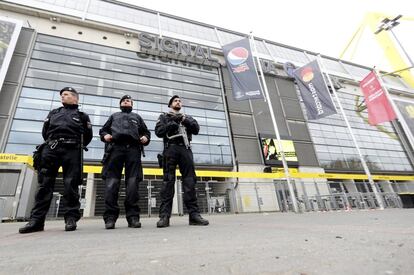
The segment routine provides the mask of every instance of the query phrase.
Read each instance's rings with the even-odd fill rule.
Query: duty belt
[[[180,142],[168,141],[167,144],[168,146],[173,145],[185,146],[185,143],[184,142]]]
[[[79,140],[75,139],[61,138],[56,139],[47,141],[47,143],[50,147],[52,149],[56,148],[56,147],[59,143],[64,144],[79,144],[80,142]]]

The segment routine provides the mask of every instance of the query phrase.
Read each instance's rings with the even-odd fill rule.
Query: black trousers
[[[38,181],[39,187],[35,197],[35,204],[32,210],[30,219],[43,223],[49,209],[53,196],[53,192],[58,171],[60,166],[62,166],[63,174],[64,192],[63,197],[66,201],[66,211],[64,215],[65,220],[69,217],[73,218],[77,221],[81,218],[80,209],[79,194],[78,187],[81,183],[80,148],[78,144],[58,144],[56,148],[51,149],[49,145],[45,146],[41,154],[41,161],[38,173]]]
[[[184,145],[177,145],[173,144],[164,150],[163,183],[160,193],[161,197],[160,213],[159,214],[160,217],[170,217],[171,215],[174,195],[175,174],[177,163],[182,177],[183,200],[190,216],[199,213],[197,202],[195,187],[196,182],[196,178],[192,152],[191,149],[187,149]]]
[[[118,203],[118,198],[123,166],[125,166],[125,175],[126,195],[124,203],[126,214],[126,218],[128,219],[134,216],[139,217],[140,213],[140,209],[138,205],[139,195],[138,185],[143,179],[143,174],[141,160],[141,153],[139,146],[135,146],[114,144],[108,160],[104,163],[103,172],[103,178],[105,186],[105,211],[103,217],[105,221],[110,217],[116,220],[118,218],[120,210]]]

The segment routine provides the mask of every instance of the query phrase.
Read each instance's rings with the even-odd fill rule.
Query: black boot
[[[105,221],[105,228],[108,229],[114,229],[115,227],[115,222],[116,222],[114,218],[112,217],[108,217]]]
[[[67,219],[66,217],[65,226],[65,231],[75,231],[77,227],[76,221],[75,218],[69,217]]]
[[[44,229],[44,222],[42,222],[31,220],[33,221],[30,221],[24,226],[20,228],[19,229],[19,233],[23,234],[27,233],[31,233],[41,231],[45,230]]]
[[[135,216],[128,218],[128,227],[133,228],[141,228],[141,224],[139,220],[139,217]]]
[[[190,216],[189,221],[189,225],[194,225],[205,226],[209,225],[209,221],[201,217],[201,215],[197,213]]]
[[[157,223],[157,227],[160,228],[169,227],[170,223],[169,225],[169,217],[160,217],[160,219]]]

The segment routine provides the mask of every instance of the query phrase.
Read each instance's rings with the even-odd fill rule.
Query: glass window
[[[49,112],[49,111],[38,110],[32,109],[28,109],[18,108],[16,109],[15,118],[20,119],[30,119],[34,120],[41,121],[43,122],[47,116]]]
[[[269,49],[273,57],[277,59],[282,59],[282,61],[287,62],[287,61],[301,64],[305,64],[309,62],[309,60],[306,56],[303,51],[296,50],[274,44],[267,43]]]
[[[43,142],[43,138],[41,135],[41,133],[35,133],[21,132],[11,131],[9,137],[9,141],[10,143],[31,144],[40,144]]]
[[[123,21],[141,25],[152,27],[158,29],[158,20],[156,14],[136,9],[123,6],[119,4],[115,4],[107,2],[95,0],[91,0],[88,10],[88,13],[94,14]]]
[[[166,31],[179,34],[186,35],[190,37],[194,37],[208,41],[218,42],[214,29],[210,27],[201,26],[194,23],[184,22],[184,21],[171,18],[161,15],[161,27],[162,31]]]
[[[44,119],[50,110],[61,106],[59,92],[62,87],[71,86],[80,92],[80,110],[88,114],[93,125],[94,138],[89,146],[91,150],[84,154],[86,160],[99,161],[103,154],[103,145],[98,136],[99,130],[111,114],[119,111],[119,98],[127,93],[135,99],[134,110],[141,115],[152,133],[152,143],[147,148],[147,158],[143,159],[144,162],[155,162],[157,153],[162,150],[162,139],[157,138],[154,133],[155,124],[161,112],[170,111],[166,104],[172,95],[177,94],[183,98],[184,105],[183,112],[193,116],[201,126],[200,135],[193,135],[193,143],[200,156],[195,164],[231,163],[228,133],[218,69],[185,62],[166,62],[156,57],[138,55],[134,52],[78,41],[39,34],[18,104],[7,146],[10,151],[32,153],[33,148],[25,146],[29,142],[39,143]],[[15,150],[19,145],[26,149]],[[36,138],[30,139],[31,134]],[[213,162],[210,155],[214,155]]]
[[[361,149],[362,153],[369,164],[370,169],[374,171],[412,171],[412,166],[409,170],[405,165],[394,165],[398,163],[410,163],[406,155],[399,139],[390,123],[385,123],[379,126],[372,126],[368,124],[368,117],[367,110],[360,111],[358,107],[361,101],[358,91],[341,89],[339,96],[351,125],[354,134]],[[338,169],[356,169],[361,170],[362,168],[360,161],[350,134],[342,119],[338,115],[334,115],[315,121],[308,121],[309,128],[315,147],[320,164],[325,168]]]
[[[20,154],[28,155],[32,155],[33,151],[34,151],[37,144],[35,145],[36,144],[31,145],[19,144],[8,143],[5,150],[5,153]]]
[[[244,38],[246,38],[246,36],[223,31],[222,30],[218,30],[218,32],[222,45],[224,45],[240,40]]]

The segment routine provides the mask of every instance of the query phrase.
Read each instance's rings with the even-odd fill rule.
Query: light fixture
[[[379,25],[378,28],[374,34],[377,34],[384,30],[386,31],[390,30],[396,26],[400,24],[400,22],[396,21],[402,17],[402,15],[399,15],[394,18],[395,19],[384,18]]]
[[[48,19],[52,22],[55,22],[60,23],[61,20],[59,20],[61,19],[55,16],[52,16]]]

